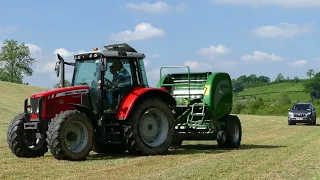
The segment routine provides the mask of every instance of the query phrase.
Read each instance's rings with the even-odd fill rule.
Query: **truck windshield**
[[[310,106],[307,104],[297,104],[292,108],[295,110],[305,110],[310,109]]]
[[[99,59],[94,59],[92,60],[76,61],[75,65],[75,69],[73,79],[73,85],[87,85],[91,86],[94,84],[96,84],[97,85],[100,74],[99,71]]]

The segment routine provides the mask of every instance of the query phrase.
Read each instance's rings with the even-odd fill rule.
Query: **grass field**
[[[244,89],[244,91],[237,94],[236,98],[239,99],[243,99],[243,96],[245,96],[245,99],[252,98],[249,96],[256,96],[257,98],[261,98],[264,100],[271,100],[273,99],[278,100],[280,97],[280,93],[284,92],[287,93],[292,101],[306,101],[310,100],[310,96],[303,91],[303,83],[282,83],[280,84],[270,85],[252,88],[250,88]]]
[[[0,179],[247,179],[320,179],[320,126],[308,126],[304,125],[288,126],[285,117],[278,117],[239,115],[243,128],[243,139],[241,148],[236,150],[228,150],[218,149],[215,142],[204,141],[202,142],[186,141],[181,148],[171,149],[167,155],[158,156],[136,157],[130,156],[126,154],[117,156],[90,154],[87,161],[77,162],[59,161],[55,159],[48,153],[43,158],[29,159],[16,158],[10,151],[6,142],[6,133],[9,120],[17,113],[22,111],[23,100],[32,93],[43,89],[27,86],[16,85],[12,87],[9,83],[0,83],[0,87],[2,91],[0,97],[2,101],[1,107],[0,124]]]

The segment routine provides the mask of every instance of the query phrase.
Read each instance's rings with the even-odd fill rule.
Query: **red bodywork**
[[[76,109],[72,106],[68,105],[68,103],[82,104],[82,95],[89,93],[89,86],[71,86],[73,87],[68,87],[56,89],[51,90],[31,95],[31,98],[44,98],[44,104],[42,116],[43,119],[49,119],[53,118],[62,111],[71,110]],[[118,113],[116,119],[123,120],[127,118],[134,104],[138,99],[140,97],[144,94],[152,91],[156,93],[168,93],[167,89],[161,88],[155,88],[135,87],[128,95],[124,96],[119,106]],[[31,119],[38,119],[38,114],[31,114]]]
[[[128,95],[123,98],[119,106],[117,117],[117,119],[121,120],[125,120],[128,116],[133,107],[134,104],[138,99],[140,97],[144,94],[151,91],[166,93],[168,93],[169,94],[167,90],[164,88],[149,88],[141,87],[137,87],[131,91]]]
[[[67,104],[69,103],[73,103],[82,104],[82,94],[90,93],[89,92],[89,87],[87,86],[71,86],[73,87],[68,87],[50,90],[38,93],[31,95],[31,99],[34,98],[44,98],[44,100],[43,105],[44,105],[43,109],[42,118],[45,119],[49,119],[53,118],[57,114],[63,111],[75,109],[75,108]],[[31,119],[35,119],[38,118],[38,114],[31,114]]]

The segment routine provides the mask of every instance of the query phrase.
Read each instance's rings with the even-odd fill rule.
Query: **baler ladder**
[[[197,103],[193,104],[192,103],[192,108],[190,114],[191,117],[190,122],[192,122],[194,117],[201,117],[201,123],[199,124],[202,124],[204,120],[205,114],[205,104],[203,103]],[[195,104],[200,106],[202,106],[202,110],[201,113],[194,112],[194,111]]]

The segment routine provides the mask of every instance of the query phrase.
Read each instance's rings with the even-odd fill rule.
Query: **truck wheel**
[[[106,144],[94,143],[93,150],[93,151],[97,153],[102,154],[107,153],[105,154],[112,153],[119,154],[123,153],[128,149],[124,148],[127,147],[123,144],[118,144],[120,145],[116,144],[117,145],[111,144]]]
[[[34,130],[24,130],[24,122],[26,122],[25,115],[25,113],[22,113],[13,118],[13,119],[10,123],[8,128],[7,135],[7,142],[13,154],[14,154],[18,157],[33,158],[42,156],[48,151],[46,142],[44,137],[40,139],[36,137],[36,131]]]
[[[240,146],[242,137],[242,129],[240,121],[238,117],[237,116],[229,115],[224,119],[225,125],[223,130],[226,134],[226,138],[224,142],[220,141],[218,141],[218,146],[222,148],[237,148]]]
[[[134,109],[131,113],[127,123],[127,128],[125,128],[125,134],[126,142],[128,147],[128,151],[132,154],[137,155],[153,155],[162,154],[168,151],[172,141],[172,137],[174,136],[174,128],[173,123],[174,117],[169,107],[166,103],[161,100],[154,98],[150,98],[152,99],[147,99],[140,103],[135,105]]]
[[[93,127],[90,121],[86,115],[76,110],[69,110],[61,113],[55,117],[49,125],[47,133],[47,142],[51,153],[56,159],[61,160],[68,160],[75,161],[84,160],[88,155],[92,149],[93,143]]]

